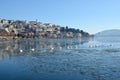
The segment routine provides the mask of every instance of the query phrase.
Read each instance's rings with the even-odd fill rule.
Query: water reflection
[[[83,45],[85,43],[89,42],[89,38],[83,38],[81,39],[26,39],[18,40],[4,41],[0,42],[0,59],[9,58],[12,56],[23,55],[28,55],[40,53],[54,53],[54,51],[68,49],[77,49],[81,46],[79,45]]]
[[[0,42],[0,57],[1,61],[0,66],[0,74],[4,75],[4,76],[0,76],[0,80],[8,79],[13,80],[19,79],[22,80],[82,80],[80,79],[87,80],[112,80],[117,77],[119,77],[120,67],[120,47],[118,43],[110,43],[114,45],[111,45],[110,47],[109,43],[103,43],[93,38],[84,38],[80,39],[28,39],[16,40],[6,41]],[[116,76],[111,76],[111,74],[113,74]],[[11,77],[6,77],[6,76],[10,76]]]

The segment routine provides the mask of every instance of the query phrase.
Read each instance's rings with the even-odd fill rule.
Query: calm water
[[[120,37],[99,37],[95,38],[91,38],[73,39],[28,39],[18,40],[4,41],[0,41],[0,80],[120,80]]]

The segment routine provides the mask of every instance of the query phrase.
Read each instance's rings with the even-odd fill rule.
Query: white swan
[[[31,51],[35,51],[34,47],[33,49],[32,47]]]
[[[20,50],[21,54],[23,51],[21,48]]]

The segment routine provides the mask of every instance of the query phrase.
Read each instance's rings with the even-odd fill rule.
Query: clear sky
[[[52,23],[63,26],[68,26],[74,28],[78,28],[82,30],[86,31],[90,33],[96,33],[103,30],[110,29],[120,29],[120,0],[0,0],[0,18],[8,19],[12,19],[16,20],[18,19],[23,20],[27,20],[29,21],[38,19],[38,21],[45,23],[43,22],[47,22]]]

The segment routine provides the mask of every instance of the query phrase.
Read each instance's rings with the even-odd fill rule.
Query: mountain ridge
[[[96,33],[95,36],[120,36],[120,29],[108,29],[110,30],[106,30]]]

